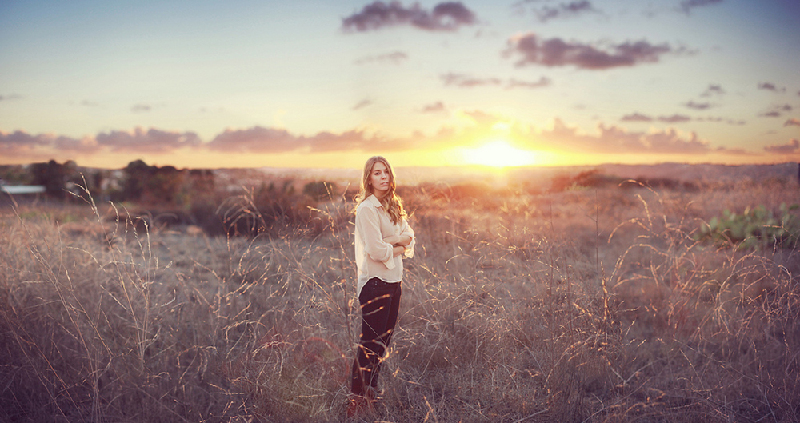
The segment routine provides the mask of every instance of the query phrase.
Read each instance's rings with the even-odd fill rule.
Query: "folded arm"
[[[397,248],[383,239],[381,235],[379,219],[376,210],[369,208],[362,208],[356,215],[356,225],[363,240],[366,254],[373,260],[384,263],[390,269],[394,267],[393,261],[391,259],[398,254],[396,252]]]
[[[410,234],[404,233],[399,234],[401,235],[394,235],[388,236],[384,238],[384,242],[391,244],[395,246],[409,246],[414,238]]]

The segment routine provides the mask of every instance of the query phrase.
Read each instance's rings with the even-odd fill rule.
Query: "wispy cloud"
[[[625,115],[619,121],[626,122],[650,122],[657,121],[667,123],[676,123],[687,122],[692,120],[692,118],[686,115],[679,114],[675,114],[667,116],[660,116],[656,118],[636,112],[631,114]]]
[[[356,60],[355,63],[359,65],[373,63],[389,63],[397,65],[408,59],[408,54],[404,52],[400,51],[396,51],[384,54],[374,55],[365,56]]]
[[[502,84],[502,79],[493,77],[483,78],[474,77],[462,74],[448,73],[440,76],[446,86],[453,86],[469,88],[484,86],[498,86]]]
[[[670,123],[674,123],[687,122],[692,120],[690,116],[679,114],[672,114],[674,115],[666,116],[662,116],[657,119],[661,122]]]
[[[709,102],[701,102],[689,101],[683,104],[683,105],[688,108],[695,110],[706,110],[711,108],[712,104]]]
[[[782,93],[786,91],[786,87],[779,87],[775,84],[771,82],[762,82],[758,84],[758,89],[761,90],[771,91],[773,92]]]
[[[635,112],[635,113],[624,115],[619,121],[626,122],[652,122],[654,119],[650,116]]]
[[[800,119],[794,118],[789,118],[784,124],[784,126],[800,126]]]
[[[540,80],[532,81],[526,81],[518,80],[513,78],[509,80],[506,86],[507,89],[524,88],[533,89],[546,87],[552,85],[552,80],[549,78],[543,76],[538,79]]]
[[[553,19],[558,19],[572,17],[586,13],[596,13],[599,11],[594,8],[590,2],[585,0],[583,1],[575,1],[567,3],[562,3],[554,7],[548,6],[544,6],[534,12],[537,18],[541,22],[546,22]]]
[[[726,123],[730,125],[739,126],[746,125],[746,121],[739,119],[740,120],[735,119],[719,117],[700,117],[693,120],[700,122],[709,122]]]
[[[372,104],[373,104],[373,101],[369,99],[364,99],[360,101],[357,104],[352,107],[352,110],[359,110]]]
[[[785,154],[800,153],[800,141],[797,139],[791,139],[788,144],[778,145],[772,145],[764,147],[764,150],[771,153],[781,154]]]
[[[430,11],[424,9],[417,3],[405,8],[400,2],[385,3],[381,1],[377,1],[363,7],[362,10],[342,19],[342,29],[346,32],[363,32],[397,26],[408,26],[427,31],[453,31],[462,26],[472,25],[477,22],[475,14],[460,2],[440,2]]]
[[[440,76],[445,86],[452,86],[464,88],[469,88],[491,86],[503,86],[507,89],[515,89],[522,88],[533,89],[546,87],[552,85],[552,79],[543,76],[534,81],[526,81],[513,78],[505,80],[495,77],[476,77],[464,74],[452,73],[448,73]]]
[[[424,113],[437,113],[446,111],[446,108],[443,102],[439,101],[433,103],[431,103],[424,106],[421,112]]]
[[[21,98],[21,96],[17,94],[9,94],[7,95],[0,95],[0,101],[16,100]]]
[[[701,99],[702,98],[707,98],[715,96],[721,96],[725,94],[726,93],[724,89],[719,85],[711,84],[704,92],[700,94]]]
[[[653,44],[645,40],[606,45],[602,48],[594,45],[573,41],[566,41],[560,38],[543,39],[532,33],[515,36],[508,40],[507,47],[502,54],[507,58],[516,57],[515,65],[519,67],[530,65],[539,65],[551,67],[560,66],[574,66],[580,69],[599,70],[658,62],[663,55],[685,53],[689,52],[684,48],[673,48],[667,43]]]
[[[131,111],[135,113],[149,112],[153,108],[149,105],[145,104],[137,104],[133,106],[132,105]]]
[[[681,2],[680,5],[681,9],[685,14],[689,15],[692,9],[699,7],[708,6],[710,5],[722,3],[723,0],[687,0]]]
[[[759,117],[778,118],[782,117],[784,112],[789,112],[793,110],[792,106],[788,104],[781,105],[774,105],[765,111],[758,115]]]

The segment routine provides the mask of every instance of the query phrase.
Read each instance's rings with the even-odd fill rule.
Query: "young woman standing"
[[[360,339],[352,369],[351,395],[348,413],[353,414],[370,402],[376,401],[378,393],[378,376],[385,353],[388,347],[398,318],[403,270],[403,257],[413,257],[414,247],[414,232],[408,224],[401,200],[395,193],[395,176],[386,158],[375,156],[367,160],[362,176],[360,193],[357,198],[355,222],[355,256],[358,270],[357,295],[361,308],[362,321]]]

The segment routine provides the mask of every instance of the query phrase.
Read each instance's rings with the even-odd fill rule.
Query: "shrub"
[[[752,209],[748,206],[742,214],[733,213],[728,210],[724,210],[722,218],[714,217],[707,223],[702,224],[699,231],[695,236],[696,240],[711,243],[720,246],[734,246],[738,249],[746,250],[773,245],[780,247],[794,247],[800,239],[800,218],[790,212],[798,209],[798,205],[787,206],[784,202],[780,207],[781,216],[777,216],[772,212],[760,205]]]

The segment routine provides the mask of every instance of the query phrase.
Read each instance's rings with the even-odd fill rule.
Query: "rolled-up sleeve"
[[[381,262],[389,269],[393,269],[395,266],[393,258],[393,246],[383,241],[380,228],[380,222],[377,210],[371,207],[364,207],[356,215],[356,225],[364,246],[364,250],[367,256],[374,261]]]

